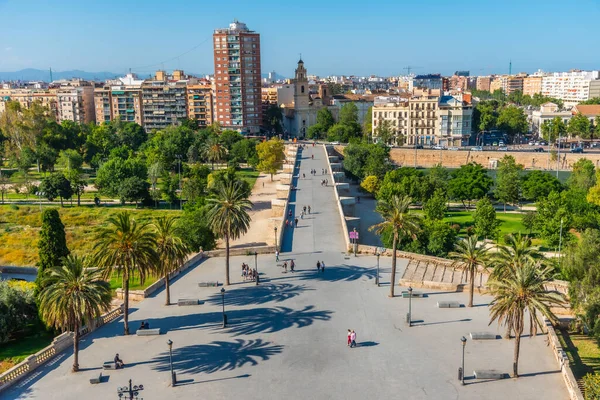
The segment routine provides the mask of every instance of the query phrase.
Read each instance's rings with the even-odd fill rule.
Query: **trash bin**
[[[459,367],[458,370],[458,380],[461,381],[462,381],[463,376],[463,372],[462,367]]]

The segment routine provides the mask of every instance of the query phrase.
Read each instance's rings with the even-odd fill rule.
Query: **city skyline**
[[[204,5],[175,1],[157,11],[156,1],[120,3],[112,0],[97,5],[65,0],[58,5],[37,4],[33,11],[24,7],[20,1],[0,0],[0,13],[10,16],[5,22],[5,31],[15,33],[0,38],[0,71],[14,71],[29,68],[63,70],[108,71],[125,74],[129,69],[144,76],[162,67],[167,70],[180,69],[201,74],[212,74],[214,70],[212,56],[212,31],[238,19],[260,34],[262,39],[262,73],[274,71],[289,78],[301,52],[309,73],[316,75],[371,75],[390,76],[406,74],[405,66],[414,66],[412,73],[440,73],[450,75],[456,70],[469,70],[473,76],[507,72],[512,59],[512,72],[563,71],[574,69],[592,70],[600,67],[593,52],[594,39],[587,26],[576,18],[585,10],[586,20],[593,21],[600,17],[600,7],[589,0],[578,0],[576,6],[566,7],[563,2],[534,0],[523,4],[510,0],[499,7],[467,0],[450,4],[435,0],[429,2],[426,14],[418,4],[403,2],[391,5],[376,1],[366,7],[361,3],[332,1],[322,4],[312,0],[287,4],[283,13],[278,3],[264,2],[259,6],[234,0],[226,10],[214,5]],[[387,21],[384,16],[396,16]]]

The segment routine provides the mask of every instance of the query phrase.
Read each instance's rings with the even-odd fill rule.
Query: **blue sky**
[[[130,68],[140,73],[150,73],[161,66],[168,70],[178,68],[197,73],[213,73],[211,34],[215,28],[226,27],[235,17],[261,34],[263,73],[273,70],[285,76],[291,76],[300,52],[310,74],[399,75],[407,65],[416,66],[415,73],[451,73],[456,70],[470,70],[472,75],[508,72],[509,59],[513,61],[513,72],[537,70],[600,69],[600,52],[597,39],[600,33],[600,0],[502,0],[432,0],[428,1],[380,0],[361,1],[317,0],[294,1],[236,0],[221,1],[145,0],[0,0],[1,31],[0,38],[0,71],[12,71],[27,68],[123,72]],[[197,46],[194,50],[178,58],[173,58]]]

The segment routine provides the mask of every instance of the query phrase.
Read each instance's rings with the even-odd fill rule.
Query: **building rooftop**
[[[600,105],[578,105],[573,109],[573,113],[575,114],[579,112],[585,116],[590,117],[596,116],[600,115]]]

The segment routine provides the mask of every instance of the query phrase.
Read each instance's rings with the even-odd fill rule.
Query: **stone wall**
[[[487,168],[492,168],[493,163],[507,155],[511,155],[515,158],[517,163],[524,165],[526,169],[548,169],[548,153],[522,152],[488,151],[459,151],[419,149],[417,152],[417,166],[425,168],[429,168],[441,163],[443,167],[453,168],[457,168],[469,162],[476,162]],[[591,160],[598,168],[600,165],[600,153],[596,154],[588,153],[579,154],[569,153],[567,149],[561,149],[561,170],[571,170],[573,164],[581,158],[585,158]],[[390,152],[390,157],[393,163],[399,166],[414,166],[415,162],[415,150],[408,148],[392,148]],[[550,161],[550,170],[556,170],[556,161]],[[336,150],[343,154],[344,145],[336,146]]]
[[[325,152],[331,157],[328,157],[328,169],[327,174],[331,177],[331,181],[334,186],[334,190],[338,211],[341,221],[342,225],[342,229],[347,249],[350,251],[351,245],[348,233],[349,232],[345,215],[343,210],[341,201],[340,196],[337,189],[337,185],[332,172],[331,164],[330,159],[332,158],[331,155],[333,155],[333,147],[329,147],[323,144]]]
[[[569,393],[570,400],[584,400],[584,397],[579,388],[577,382],[571,369],[569,360],[559,341],[554,328],[550,322],[546,320],[546,326],[548,334],[548,342],[552,349],[556,359],[557,363],[562,375]]]

